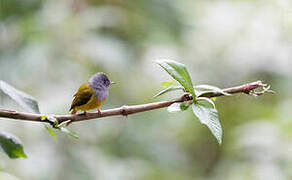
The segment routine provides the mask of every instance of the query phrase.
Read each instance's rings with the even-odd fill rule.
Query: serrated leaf
[[[223,89],[221,89],[215,86],[209,85],[196,85],[198,86],[194,86],[195,91],[197,95],[198,96],[202,96],[204,93],[204,95],[212,93],[220,93],[226,96],[231,96],[231,94],[224,92]]]
[[[172,60],[158,60],[157,63],[167,72],[177,81],[184,87],[186,91],[190,93],[193,97],[194,101],[196,97],[194,90],[191,78],[187,70],[185,65]]]
[[[184,102],[180,104],[180,107],[181,111],[184,111],[188,109],[190,105],[189,103],[185,102]]]
[[[40,113],[37,100],[31,96],[17,89],[5,82],[0,80],[0,91],[1,91],[12,99],[18,104],[27,110],[27,111],[35,113]]]
[[[23,146],[22,142],[15,136],[4,132],[0,132],[0,145],[3,151],[11,158],[27,158],[26,154],[24,153]]]
[[[174,103],[172,104],[167,108],[168,112],[178,112],[187,110],[190,105],[191,104],[185,103],[187,102],[183,102],[181,103]]]
[[[177,82],[173,80],[170,81],[163,81],[161,84],[162,87],[168,87],[175,84]]]
[[[180,112],[181,110],[180,105],[182,104],[180,103],[174,103],[170,105],[170,107],[169,105],[167,109],[169,113],[170,111],[171,113],[174,112]]]
[[[198,100],[196,101],[206,101],[210,103],[210,106],[211,104],[213,108],[217,108],[215,107],[215,103],[209,98],[204,97],[200,97],[196,99]]]
[[[58,137],[56,133],[53,129],[46,125],[45,124],[45,129],[49,132],[51,136],[55,138],[57,141]]]
[[[70,129],[63,127],[58,128],[63,132],[77,139],[79,139],[79,137],[76,133],[71,130],[68,130]]]
[[[193,112],[195,116],[199,119],[201,123],[206,125],[210,130],[217,140],[220,145],[222,141],[222,128],[218,117],[218,113],[216,109],[210,102],[203,99],[201,101],[200,99],[193,103],[192,106]]]
[[[155,95],[153,98],[155,98],[164,94],[168,92],[179,90],[183,90],[183,87],[179,85],[174,85],[170,86],[164,89]]]

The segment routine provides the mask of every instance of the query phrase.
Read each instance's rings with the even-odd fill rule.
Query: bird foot
[[[101,114],[101,112],[99,108],[98,107],[97,111],[100,116]]]

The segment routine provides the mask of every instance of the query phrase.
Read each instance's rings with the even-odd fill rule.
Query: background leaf
[[[196,96],[194,90],[191,78],[187,70],[185,65],[172,60],[158,60],[157,63],[166,71],[177,81],[185,88],[187,92],[191,93],[195,101]]]
[[[40,113],[39,111],[38,102],[31,96],[17,89],[5,82],[0,80],[0,90],[5,94],[11,98],[17,103],[28,111],[31,112],[36,113]]]
[[[4,152],[11,158],[27,158],[26,154],[25,154],[23,149],[23,145],[19,139],[17,137],[7,133],[1,132],[0,133],[0,145]]]
[[[216,138],[219,144],[221,144],[222,140],[222,128],[218,118],[218,113],[215,107],[210,102],[203,99],[198,99],[197,102],[193,103],[192,106],[193,112],[195,116],[199,119],[201,123],[206,125],[210,130],[212,133]]]
[[[22,180],[18,178],[13,175],[2,171],[1,173],[0,171],[0,180]]]

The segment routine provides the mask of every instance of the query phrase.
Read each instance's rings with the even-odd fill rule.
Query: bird
[[[111,82],[104,72],[100,72],[95,74],[94,74],[87,82],[80,86],[80,87],[77,91],[73,96],[74,98],[71,105],[69,112],[71,112],[71,114],[76,114],[78,110],[84,111],[85,116],[86,115],[86,111],[94,109],[97,109],[98,114],[101,114],[100,108],[104,103],[109,94],[109,89],[111,85],[115,84],[115,82]]]

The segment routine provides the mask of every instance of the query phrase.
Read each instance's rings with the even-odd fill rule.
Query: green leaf
[[[155,98],[164,94],[168,92],[179,90],[183,90],[183,87],[179,85],[174,85],[170,86],[164,89],[155,95],[153,98]]]
[[[21,142],[17,137],[7,133],[1,132],[0,133],[0,145],[4,152],[11,158],[27,158],[26,154],[24,152],[23,148],[23,144]]]
[[[49,132],[51,136],[55,138],[57,141],[58,137],[56,133],[53,129],[46,125],[45,124],[45,129]]]
[[[1,91],[12,99],[17,103],[28,111],[31,112],[36,113],[40,113],[38,105],[38,102],[31,96],[17,89],[5,82],[0,80],[0,91]]]
[[[43,121],[47,120],[47,116],[43,115],[41,118],[42,122]]]
[[[173,80],[170,81],[163,81],[161,84],[162,87],[168,87],[175,84],[177,82]]]
[[[197,100],[202,102],[206,101],[210,104],[207,105],[212,105],[213,108],[217,108],[215,107],[215,103],[209,98],[204,97],[201,97],[197,98]]]
[[[181,111],[184,111],[188,109],[190,105],[189,103],[185,102],[184,102],[180,104],[180,107]]]
[[[59,128],[67,126],[69,122],[70,124],[71,120],[66,120],[68,121],[65,121],[57,125],[56,127]]]
[[[68,130],[70,129],[63,127],[58,128],[63,132],[77,139],[79,139],[78,135],[76,133],[71,130]]]
[[[195,102],[196,97],[193,86],[191,78],[187,70],[185,65],[172,60],[158,60],[157,63],[166,71],[177,81],[184,87],[186,91],[190,93],[193,97],[193,98]]]
[[[183,103],[174,103],[172,104],[167,108],[168,112],[178,112],[187,110],[190,105],[190,104],[186,102],[181,102]]]
[[[192,105],[193,112],[195,116],[199,119],[201,123],[206,125],[210,130],[212,133],[216,138],[219,144],[221,144],[222,140],[222,128],[218,118],[218,113],[216,109],[210,101],[208,101],[205,99],[201,99],[197,98],[199,99],[194,103]]]
[[[167,109],[169,113],[170,111],[171,113],[174,112],[180,112],[181,111],[180,104],[182,103],[174,103],[170,105],[170,107],[169,105]]]
[[[212,93],[220,93],[226,96],[231,96],[231,94],[224,92],[223,89],[221,89],[215,86],[209,85],[196,85],[198,86],[194,86],[195,91],[197,95],[198,96],[202,96],[203,94],[206,95]]]

